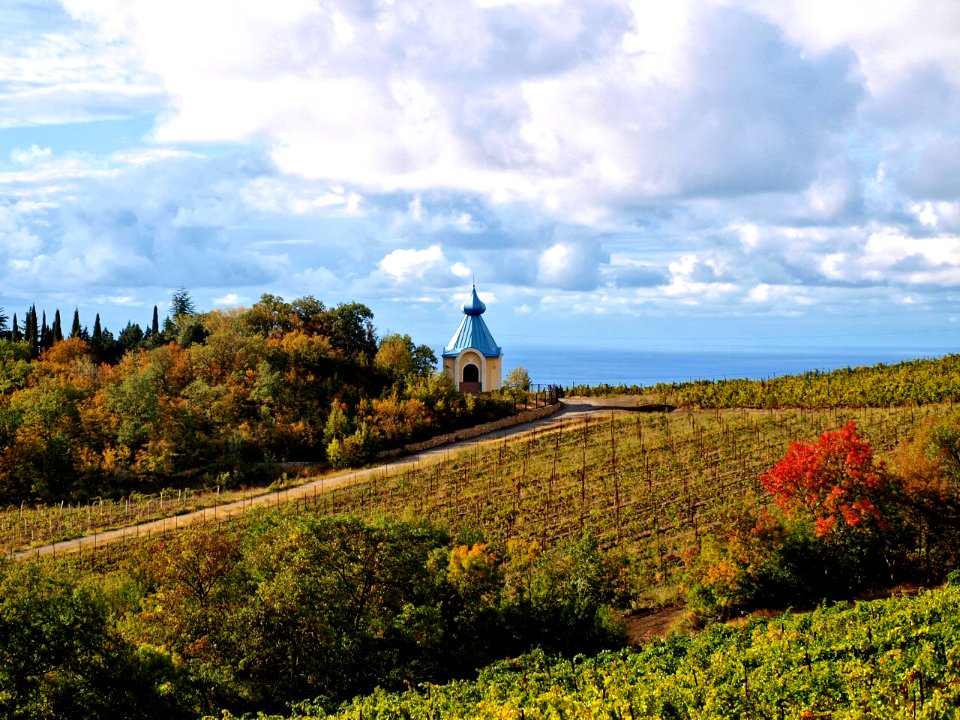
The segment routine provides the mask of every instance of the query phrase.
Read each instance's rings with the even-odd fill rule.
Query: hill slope
[[[365,718],[429,718],[438,717],[514,719],[553,718],[833,718],[953,718],[960,706],[960,649],[955,642],[960,630],[960,588],[950,586],[914,596],[822,608],[809,614],[786,614],[774,619],[757,619],[742,625],[714,625],[696,636],[676,636],[634,650],[561,660],[534,653],[484,669],[477,681],[450,683],[397,694],[379,693],[356,699],[330,715],[317,706],[304,705],[291,717],[354,720]]]

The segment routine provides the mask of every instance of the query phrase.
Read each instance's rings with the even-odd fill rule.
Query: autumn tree
[[[390,333],[384,336],[375,357],[375,364],[399,378],[405,378],[409,376],[420,377],[427,377],[436,365],[436,357],[432,349],[425,345],[415,345],[409,334]]]
[[[824,432],[817,441],[810,443],[792,443],[786,457],[761,476],[764,488],[773,495],[776,504],[788,514],[801,513],[813,518],[815,533],[819,537],[828,536],[840,527],[857,528],[872,527],[881,519],[883,506],[890,489],[891,477],[885,466],[874,459],[873,448],[860,437],[856,423],[852,421],[840,430]]]

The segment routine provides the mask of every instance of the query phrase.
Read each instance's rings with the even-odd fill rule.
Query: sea
[[[583,385],[595,386],[602,384],[647,386],[663,383],[739,378],[764,379],[816,370],[827,371],[843,368],[895,363],[910,359],[942,357],[953,350],[863,349],[780,349],[760,350],[730,349],[640,350],[515,346],[504,349],[504,379],[511,369],[520,366],[527,370],[533,384],[564,386]]]

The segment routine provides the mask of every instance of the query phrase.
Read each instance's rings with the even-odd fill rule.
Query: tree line
[[[462,425],[496,418],[513,410],[506,399],[463,397],[446,377],[435,372],[436,357],[429,347],[415,344],[408,335],[393,333],[378,337],[369,307],[352,301],[329,307],[311,295],[288,302],[276,295],[264,295],[250,308],[198,312],[186,289],[173,295],[170,316],[161,324],[156,309],[148,331],[129,323],[116,341],[97,321],[88,335],[75,312],[72,331],[64,338],[58,312],[51,327],[31,307],[24,329],[15,321],[0,345],[0,500],[17,502],[27,499],[53,501],[191,485],[230,486],[258,482],[280,462],[299,461],[351,467],[369,461],[377,451]]]
[[[623,640],[606,606],[611,596],[608,567],[594,542],[587,539],[547,553],[535,542],[489,545],[478,535],[454,537],[441,528],[423,521],[385,519],[369,523],[350,516],[291,515],[269,511],[255,513],[243,527],[196,527],[131,550],[103,583],[64,562],[58,566],[0,560],[0,715],[11,720],[42,718],[193,718],[225,708],[237,713],[280,712],[292,701],[317,700],[332,708],[356,694],[382,687],[391,689],[473,675],[476,666],[539,646],[572,654],[623,645]]]

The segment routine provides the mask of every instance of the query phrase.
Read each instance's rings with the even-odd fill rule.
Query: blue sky
[[[648,348],[815,347],[950,350],[960,341],[960,10],[957,0],[870,3],[818,0],[628,2],[413,0],[3,0],[0,17],[0,307],[21,317],[30,304],[92,322],[96,311],[115,333],[129,320],[148,323],[154,303],[165,311],[172,291],[184,285],[202,309],[252,304],[265,291],[291,299],[310,293],[329,304],[356,299],[373,308],[378,329],[410,332],[416,341],[440,347],[459,323],[458,305],[475,275],[491,329],[501,344]]]

